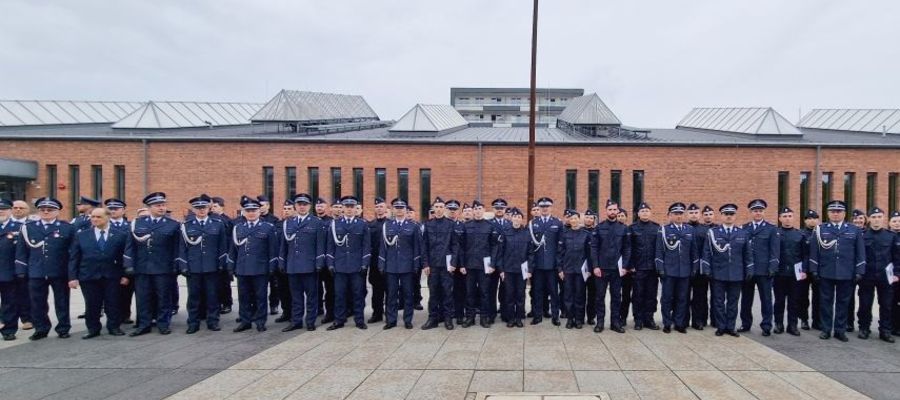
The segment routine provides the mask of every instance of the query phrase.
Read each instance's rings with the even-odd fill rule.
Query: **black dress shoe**
[[[827,340],[831,338],[831,336],[830,334],[826,332],[822,332],[819,336],[819,338],[823,340]]]
[[[383,320],[383,317],[379,315],[373,315],[366,321],[370,324],[380,322]]]
[[[274,320],[277,323],[289,322],[291,319],[292,318],[288,315],[283,314]]]
[[[127,318],[121,323],[124,324],[134,324],[134,320],[131,319],[131,318]]]
[[[610,331],[611,330],[618,333],[625,333],[625,329],[622,327],[618,325],[614,325],[610,327]]]
[[[77,314],[77,319],[83,319],[85,318],[85,314],[79,314],[78,316]]]
[[[697,324],[691,324],[692,329],[697,330],[703,330],[703,327],[701,325]]]
[[[588,318],[586,323],[589,325],[595,325],[595,318]]]
[[[108,331],[108,334],[112,336],[123,336],[126,334],[121,329],[115,328],[117,329],[112,329]]]
[[[326,329],[327,331],[331,331],[345,327],[344,326],[344,324],[343,324],[334,323],[327,328]]]
[[[856,330],[855,329],[852,325],[853,324],[848,324],[848,326],[846,330],[847,333],[852,333]]]
[[[639,331],[643,329],[643,324],[639,323],[635,323],[633,329],[637,331]]]
[[[315,325],[313,324],[309,324],[311,325],[307,325],[307,331],[315,331],[317,329]]]
[[[128,337],[135,337],[140,336],[146,334],[150,332],[150,331],[149,327],[144,329],[136,329],[129,333]]]
[[[815,330],[822,330],[821,324],[814,322],[813,324],[812,322],[811,328]]]
[[[248,323],[242,323],[233,329],[233,332],[237,333],[249,330],[250,328],[251,330],[251,325]]]
[[[423,310],[423,305],[422,307],[421,303],[417,303],[413,306],[414,310]]]
[[[544,313],[543,311],[543,318],[551,318],[551,315],[549,311],[545,311]]]
[[[784,331],[784,326],[781,324],[776,324],[774,330],[772,331],[776,334],[782,334]]]
[[[163,328],[158,330],[161,335],[168,335],[172,333],[171,329],[167,328]]]
[[[396,323],[387,323],[383,326],[383,330],[388,330],[393,328],[396,327]]]
[[[573,329],[575,324],[574,325],[574,321],[570,319],[570,320],[567,321],[566,326],[565,324],[566,329]]]
[[[63,333],[58,333],[58,338],[62,339],[66,339],[70,337],[70,334],[67,332],[61,332]]]
[[[267,331],[267,327],[263,325],[260,325],[256,327],[256,330],[259,332],[263,332]]]
[[[410,330],[408,329],[413,329],[413,324],[410,322],[405,322],[404,324],[404,328]]]
[[[685,334],[687,333],[687,331],[686,327],[676,327],[675,330],[680,333]]]
[[[438,322],[437,321],[432,319],[428,319],[425,324],[420,328],[423,330],[429,330],[437,327],[438,326]]]
[[[888,343],[895,343],[895,339],[890,334],[886,332],[883,332],[879,334],[879,339]],[[5,337],[4,335],[4,340],[6,340]]]
[[[766,337],[771,336],[771,331],[767,329],[763,329],[762,334],[762,336]]]
[[[532,311],[530,311],[526,314],[526,318],[532,318],[534,315]]]
[[[604,329],[604,327],[602,324],[598,324],[594,326],[593,331],[593,332],[597,333],[601,333]]]
[[[241,323],[241,318],[239,317],[235,319],[236,324],[237,323]]]
[[[515,325],[518,328],[523,328],[524,326],[523,321],[521,320],[516,320]]]
[[[186,334],[194,334],[198,332],[199,331],[199,327],[197,326],[189,326],[186,331]]]
[[[364,323],[360,323],[356,324],[356,327],[361,330],[365,330],[367,329],[367,325]]]
[[[800,329],[805,330],[810,330],[810,327],[808,322],[804,320],[805,321],[801,321],[801,324]]]
[[[530,325],[536,325],[541,323],[542,322],[542,318],[538,318],[533,318],[531,322],[530,321]]]
[[[511,321],[509,322],[508,322],[506,326],[509,328],[512,328],[516,326],[515,322]]]
[[[730,330],[726,333],[733,337],[740,337],[740,334],[734,331],[734,330]]]
[[[552,324],[555,326],[560,326],[561,324],[560,319],[558,318],[552,318]]]
[[[89,332],[81,337],[85,340],[94,338],[100,336],[100,332]]]
[[[480,326],[484,328],[490,328],[489,319],[487,318],[481,318],[479,322]]]
[[[286,327],[282,329],[282,332],[288,332],[301,329],[303,328],[303,325],[301,324],[291,324]]]
[[[671,328],[668,326],[664,326],[662,330],[665,334],[671,333]]]
[[[7,334],[3,334],[2,337],[4,341],[9,341],[16,340],[16,338],[15,334],[9,333]]]
[[[857,335],[859,339],[867,340],[870,337],[871,333],[869,330],[860,330],[859,334]]]
[[[218,324],[214,324],[212,325],[208,325],[208,327],[207,329],[211,331],[220,331],[221,329],[221,328]]]
[[[839,334],[835,334],[834,337],[840,341],[843,342],[848,342],[849,339],[848,338],[845,333],[841,333]]]
[[[724,331],[721,329],[717,329],[715,332],[715,336],[719,336],[719,337],[724,335]]]
[[[745,332],[749,332],[751,328],[750,327],[746,327],[742,326],[736,331],[741,333]]]
[[[653,323],[645,324],[644,325],[647,329],[654,330],[660,330],[660,327],[655,322],[651,322]]]
[[[583,324],[580,322],[576,322],[575,324],[575,328],[577,329],[581,329],[583,328]]]
[[[220,315],[222,315],[227,314],[232,312],[232,307],[230,306],[222,306],[220,310]]]
[[[447,319],[444,323],[445,329],[449,330],[453,330],[454,329],[454,325],[452,319]]]
[[[786,331],[789,334],[793,336],[800,336],[800,332],[798,330],[796,326],[789,326]]]

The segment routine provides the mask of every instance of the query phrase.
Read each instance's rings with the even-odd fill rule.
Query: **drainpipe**
[[[482,200],[483,178],[483,146],[479,139],[477,142],[477,197],[479,201],[484,201]]]
[[[148,183],[149,185],[148,178],[148,143],[146,139],[142,139],[143,164],[142,179],[142,189],[144,194],[148,193]]]

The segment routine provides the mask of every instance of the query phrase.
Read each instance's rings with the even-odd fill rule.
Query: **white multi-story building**
[[[529,88],[451,88],[451,105],[469,122],[470,126],[483,126],[504,127],[527,126],[529,122],[529,114],[530,92]],[[538,88],[536,102],[536,122],[538,126],[556,126],[557,117],[568,104],[571,99],[584,95],[584,89],[566,89]]]

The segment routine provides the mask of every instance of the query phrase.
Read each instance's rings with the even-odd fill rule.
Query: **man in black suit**
[[[130,282],[128,277],[133,273],[131,260],[132,244],[130,233],[125,231],[111,228],[109,223],[110,213],[104,207],[91,210],[90,217],[91,228],[79,231],[75,236],[70,250],[69,271],[69,288],[75,289],[81,286],[85,302],[85,322],[89,332],[81,338],[89,339],[99,336],[102,326],[100,322],[101,308],[107,312],[106,328],[110,335],[123,337],[124,333],[120,328],[122,315],[121,304],[121,289]]]

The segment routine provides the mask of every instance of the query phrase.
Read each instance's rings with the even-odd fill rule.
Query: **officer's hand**
[[[120,280],[120,285],[123,286],[127,286],[129,283],[129,279],[126,277],[122,277]]]
[[[423,273],[426,277],[430,275],[430,267],[424,267],[422,270],[422,275]]]
[[[526,280],[527,279],[530,279],[532,276],[533,275],[529,272],[528,271],[525,275]]]
[[[456,271],[456,268],[452,266],[447,266],[447,271],[450,273],[452,273]]]
[[[602,270],[599,268],[594,268],[593,271],[594,276],[598,277],[602,277]]]
[[[467,272],[466,268],[462,268],[461,266],[460,271],[460,272],[462,275],[466,275],[467,273]]]
[[[565,273],[563,271],[559,271],[561,272],[558,272],[558,275],[560,280],[564,280],[565,278]]]
[[[79,285],[79,281],[77,280],[70,280],[68,283],[68,287],[71,289],[78,289]]]
[[[754,276],[752,273],[745,275],[745,281],[747,282],[751,282],[753,280]]]
[[[859,274],[856,274],[855,277],[855,282],[859,283],[863,278],[863,275]]]
[[[895,283],[900,282],[900,277],[896,276],[892,276],[890,280],[891,285],[892,284]]]
[[[506,273],[502,272],[500,274],[500,279],[501,281],[505,281],[505,274]]]

